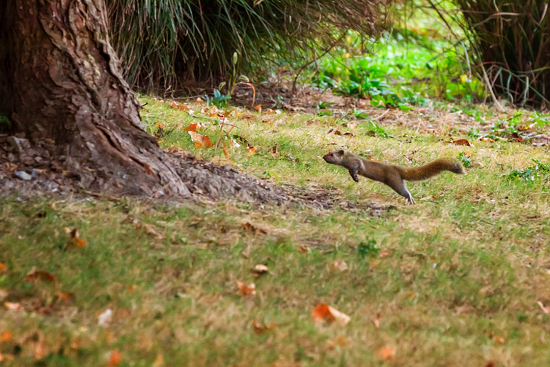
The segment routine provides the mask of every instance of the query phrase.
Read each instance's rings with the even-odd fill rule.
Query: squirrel
[[[354,181],[359,182],[357,175],[358,174],[373,180],[381,182],[389,186],[396,192],[407,199],[411,205],[416,203],[407,188],[404,180],[411,181],[418,181],[430,178],[444,171],[449,171],[458,174],[464,174],[464,170],[458,160],[450,157],[440,158],[426,165],[413,168],[405,168],[367,160],[341,150],[336,152],[330,152],[322,157],[328,163],[345,167],[349,172]]]

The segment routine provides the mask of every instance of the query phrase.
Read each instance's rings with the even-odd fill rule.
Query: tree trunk
[[[79,179],[82,187],[92,190],[132,194],[160,195],[164,194],[189,195],[189,191],[154,138],[145,132],[138,112],[140,105],[119,72],[119,62],[108,39],[106,9],[103,0],[0,0],[0,111],[10,119],[9,133],[24,135],[33,145],[48,149],[61,163],[63,169]]]

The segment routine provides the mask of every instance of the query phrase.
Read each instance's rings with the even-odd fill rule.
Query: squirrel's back
[[[409,181],[415,181],[424,180],[432,177],[438,174],[443,171],[449,171],[458,174],[464,174],[463,168],[458,160],[454,158],[446,157],[444,158],[440,158],[430,163],[423,166],[411,168],[403,168],[395,166],[398,170],[402,179]]]

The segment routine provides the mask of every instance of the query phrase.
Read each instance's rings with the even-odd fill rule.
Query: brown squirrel
[[[341,150],[337,152],[330,152],[322,157],[328,163],[338,165],[347,168],[354,181],[359,182],[357,175],[358,174],[373,180],[381,182],[389,186],[399,194],[409,200],[410,204],[414,204],[415,202],[407,188],[404,180],[411,181],[418,181],[427,179],[436,175],[443,171],[449,171],[458,174],[464,174],[463,169],[458,160],[453,158],[441,158],[421,167],[409,168],[405,168],[367,160]]]

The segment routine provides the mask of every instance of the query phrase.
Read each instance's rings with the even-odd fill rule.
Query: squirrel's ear
[[[344,150],[340,150],[336,153],[339,155],[344,155],[345,154]]]

